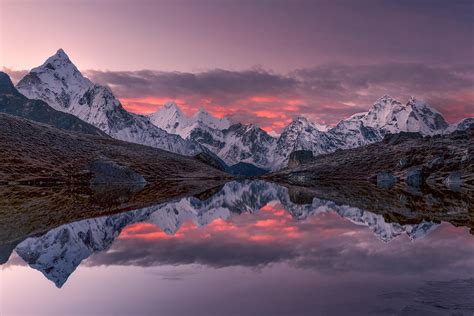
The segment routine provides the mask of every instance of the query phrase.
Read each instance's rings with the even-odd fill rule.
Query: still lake
[[[7,315],[474,315],[474,239],[469,227],[441,221],[433,222],[428,218],[412,223],[403,223],[391,220],[389,216],[318,197],[296,200],[285,186],[262,181],[237,181],[227,183],[208,195],[183,197],[126,212],[72,222],[0,247],[0,315]]]

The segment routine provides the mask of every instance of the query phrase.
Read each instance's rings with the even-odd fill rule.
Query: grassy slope
[[[93,177],[88,168],[91,162],[98,159],[107,159],[128,167],[141,174],[149,182],[160,181],[166,179],[228,178],[226,174],[194,159],[158,149],[117,140],[107,137],[90,135],[57,129],[50,126],[41,124],[24,119],[0,113],[0,181],[6,182],[37,181],[49,182],[86,183]]]

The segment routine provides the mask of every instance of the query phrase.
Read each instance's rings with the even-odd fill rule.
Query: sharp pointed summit
[[[200,145],[191,141],[187,141],[176,135],[171,135],[151,123],[148,118],[128,112],[122,106],[120,102],[113,94],[109,88],[95,84],[82,75],[63,50],[59,49],[54,55],[50,57],[40,66],[33,69],[18,83],[17,88],[22,94],[31,99],[39,99],[47,103],[55,109],[64,112],[72,114],[93,125],[114,138],[158,148],[186,155],[194,155],[203,150]]]
[[[405,106],[396,100],[387,96],[384,96],[376,101],[367,114],[360,119],[366,127],[371,127],[380,130],[382,134],[389,133],[397,133],[402,131],[407,132],[419,132],[425,135],[431,135],[444,132],[448,125],[440,113],[432,108],[428,104],[411,97]]]

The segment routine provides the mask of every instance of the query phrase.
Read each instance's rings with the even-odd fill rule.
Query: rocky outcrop
[[[289,157],[288,164],[288,168],[293,168],[309,162],[313,160],[314,157],[312,151],[306,150],[298,150],[293,152],[292,152]]]
[[[91,165],[90,169],[94,176],[92,180],[91,179],[91,184],[129,184],[146,183],[146,182],[142,175],[137,173],[128,167],[119,165],[113,161],[102,159],[94,161]]]
[[[195,159],[212,167],[218,170],[226,172],[228,168],[228,166],[220,159],[214,155],[210,154],[206,152],[202,152],[194,156]]]

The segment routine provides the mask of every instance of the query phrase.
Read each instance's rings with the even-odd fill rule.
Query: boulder
[[[293,168],[297,167],[301,165],[312,161],[314,157],[312,151],[306,150],[298,150],[292,152],[289,157],[288,164],[288,168]]]
[[[379,172],[377,175],[377,186],[381,188],[390,188],[394,186],[397,180],[395,176],[388,172]]]
[[[146,183],[146,182],[142,175],[125,166],[121,166],[114,162],[109,160],[104,159],[100,159],[91,163],[90,170],[94,175],[93,179],[91,180],[91,184],[95,185],[98,184],[115,184]]]
[[[436,169],[442,167],[444,163],[444,158],[441,156],[437,156],[431,160],[427,163],[427,167],[430,169]]]
[[[411,169],[407,172],[405,181],[408,186],[415,187],[420,187],[423,183],[425,179],[425,174],[423,168],[419,167],[416,167]]]
[[[451,172],[443,181],[443,182],[448,188],[449,189],[453,191],[459,191],[462,183],[462,178],[461,180],[462,173],[459,171],[453,171],[455,172]]]

